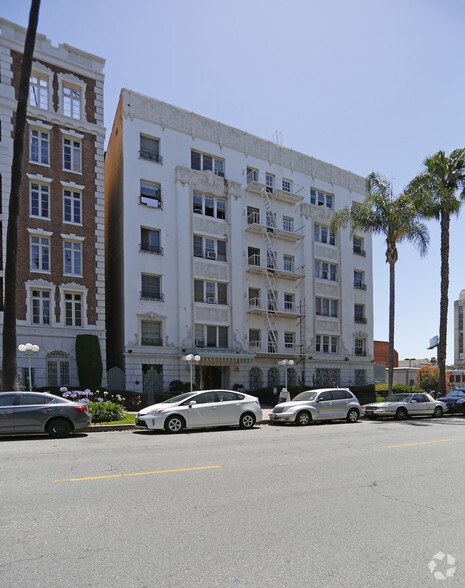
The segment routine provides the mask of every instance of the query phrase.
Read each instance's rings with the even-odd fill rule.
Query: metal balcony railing
[[[142,159],[154,162],[163,165],[163,157],[156,152],[145,150],[140,150],[139,153],[139,158]]]

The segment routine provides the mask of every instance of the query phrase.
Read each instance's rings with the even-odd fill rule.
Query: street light
[[[295,363],[294,360],[290,359],[284,359],[279,361],[278,360],[278,365],[283,366],[285,366],[285,389],[287,393],[287,373],[288,367],[292,367],[294,364]]]
[[[184,361],[189,364],[190,368],[190,392],[194,391],[193,390],[193,383],[192,379],[193,365],[197,364],[201,359],[202,358],[198,355],[189,354],[187,355],[182,357],[183,361]]]
[[[28,358],[29,383],[29,391],[32,391],[32,382],[31,361],[31,357],[40,350],[38,345],[34,345],[30,343],[25,344],[20,344],[17,349],[22,353],[26,355]]]

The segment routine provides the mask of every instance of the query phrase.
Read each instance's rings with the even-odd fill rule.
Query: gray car
[[[0,393],[0,435],[8,434],[35,433],[47,433],[54,438],[62,438],[68,436],[70,432],[86,429],[90,424],[90,418],[87,405],[70,401],[64,398],[58,397],[48,393],[13,391]]]
[[[399,420],[404,420],[411,416],[428,416],[441,417],[447,410],[447,405],[440,401],[434,400],[433,397],[425,393],[400,393],[387,396],[384,401],[372,403],[364,405],[365,416],[371,419],[382,417],[393,417]]]
[[[352,392],[346,388],[327,388],[305,391],[300,393],[291,401],[278,404],[269,415],[272,422],[294,423],[302,426],[310,424],[312,421],[344,419],[354,424],[363,413],[363,410],[359,402]]]

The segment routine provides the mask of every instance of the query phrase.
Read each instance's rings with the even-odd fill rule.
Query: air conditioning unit
[[[206,257],[209,259],[216,259],[216,252],[213,250],[206,250]]]
[[[207,297],[207,303],[214,304],[216,303],[216,298],[214,297]]]
[[[205,346],[205,342],[204,339],[196,339],[195,342],[195,346],[198,347],[203,347]]]

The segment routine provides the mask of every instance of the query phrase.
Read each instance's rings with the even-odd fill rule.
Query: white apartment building
[[[463,369],[465,367],[464,344],[464,318],[465,296],[465,290],[461,290],[459,297],[459,299],[454,301],[454,367]]]
[[[105,342],[104,213],[104,138],[103,113],[104,59],[65,44],[54,46],[48,38],[37,33],[31,76],[23,159],[18,232],[17,343],[39,345],[39,350],[31,359],[31,372],[28,357],[18,352],[19,383],[24,387],[29,386],[29,372],[33,387],[79,386],[75,349],[77,334],[90,334],[98,337],[103,363],[106,355]],[[13,129],[26,29],[0,18],[0,329],[3,324],[3,287],[13,147]]]
[[[287,369],[287,384],[361,384],[373,382],[373,304],[371,235],[351,235],[348,229],[334,235],[328,226],[334,210],[364,201],[364,179],[332,165],[239,130],[135,92],[122,89],[105,160],[105,219],[106,241],[108,365],[124,369],[127,389],[144,391],[150,374],[158,374],[158,384],[166,389],[172,380],[189,381],[191,368],[197,385],[203,388],[243,386],[247,390],[284,384]],[[201,357],[194,367],[183,359],[188,354]],[[277,364],[284,359],[293,360],[292,367]]]

